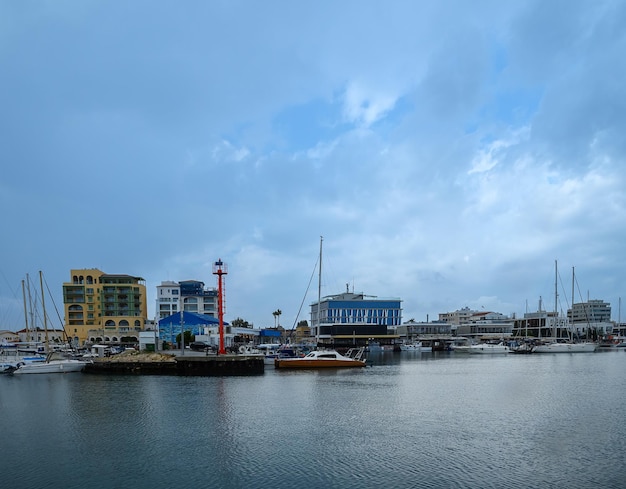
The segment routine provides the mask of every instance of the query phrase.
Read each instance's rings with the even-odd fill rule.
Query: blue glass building
[[[346,292],[341,294],[324,297],[311,304],[311,333],[321,345],[345,346],[364,345],[373,340],[384,342],[386,340],[390,341],[397,336],[395,328],[402,323],[402,300],[398,298],[380,298],[373,296],[367,296],[362,293],[354,293]]]

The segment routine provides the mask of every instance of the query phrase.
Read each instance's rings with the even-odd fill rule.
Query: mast
[[[317,340],[319,342],[320,327],[321,319],[321,288],[322,266],[322,248],[323,238],[324,237],[320,236],[320,246],[319,259],[318,282],[318,293],[317,316],[317,326],[316,330]]]
[[[47,317],[45,303],[45,297],[43,285],[43,280],[42,271],[39,271],[42,301],[43,317],[44,321],[45,341],[45,352],[48,353],[49,349],[49,340],[47,324]]]
[[[35,322],[35,318],[33,308],[33,302],[31,294],[30,281],[29,275],[27,272],[26,276],[28,297],[29,312],[31,320],[30,321],[30,329],[27,333],[27,341],[35,341],[36,331],[37,327]]]
[[[556,259],[555,262],[555,304],[554,308],[553,329],[553,336],[556,340],[557,335],[558,301],[558,264]]]
[[[23,280],[21,281],[22,285],[23,299],[24,315],[25,319],[26,337],[26,338],[28,342],[29,326],[28,315],[27,308],[26,303],[27,305],[26,298],[25,281]]]
[[[574,311],[575,289],[575,269],[576,268],[572,267],[572,295],[571,314],[570,335],[571,335],[570,340],[574,341],[573,340],[573,336],[574,316]]]

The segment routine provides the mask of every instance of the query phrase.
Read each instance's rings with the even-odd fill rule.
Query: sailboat
[[[45,336],[45,340],[44,347],[46,354],[45,360],[18,364],[16,369],[11,371],[10,373],[19,375],[23,374],[52,373],[61,373],[78,372],[82,371],[87,364],[92,362],[87,360],[80,360],[67,358],[59,352],[49,352],[49,342],[47,322],[47,317],[43,284],[43,276],[40,270],[40,277],[41,295]]]
[[[591,342],[582,342],[574,343],[571,337],[571,327],[568,323],[568,333],[569,337],[567,341],[560,342],[556,339],[549,343],[535,346],[533,350],[534,353],[581,353],[594,352],[597,348],[598,344]],[[553,326],[554,336],[556,338],[557,311],[558,291],[558,280],[557,263],[555,260],[555,272],[556,276],[555,281],[555,314]],[[573,309],[574,297],[574,268],[572,268],[572,307]]]
[[[275,368],[282,369],[293,369],[302,368],[307,369],[332,368],[365,367],[366,363],[364,356],[364,348],[351,348],[345,356],[332,349],[317,350],[309,353],[305,357],[285,358],[276,358],[274,361]],[[322,249],[323,237],[320,237],[319,267],[318,278],[317,326],[317,336],[319,336],[319,329],[321,322],[321,284],[322,262]]]

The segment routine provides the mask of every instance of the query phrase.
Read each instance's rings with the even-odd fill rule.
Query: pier
[[[112,357],[95,359],[94,362],[85,366],[84,373],[91,374],[126,375],[166,375],[189,376],[230,376],[259,375],[264,373],[264,361],[262,356],[229,354],[221,355],[179,355],[151,353],[147,354],[117,355]]]

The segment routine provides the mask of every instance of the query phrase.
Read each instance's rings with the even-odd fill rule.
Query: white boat
[[[275,359],[275,368],[284,369],[294,369],[301,368],[306,369],[329,368],[344,368],[365,367],[366,363],[363,357],[364,352],[364,348],[350,349],[345,356],[339,353],[335,350],[315,350],[303,357],[291,358],[279,358]]]
[[[590,342],[572,343],[574,342],[554,342],[546,344],[534,346],[533,353],[575,353],[594,352],[598,346],[596,343]]]
[[[267,365],[274,366],[276,358],[296,358],[298,355],[295,349],[288,345],[270,344],[264,345],[258,345],[258,349],[264,354],[264,364]]]
[[[19,366],[32,363],[45,361],[46,356],[38,355],[21,355],[16,351],[10,352],[2,351],[0,354],[0,373],[10,373],[16,370]]]
[[[510,348],[502,342],[496,344],[487,343],[475,344],[469,346],[468,353],[473,354],[501,354],[510,352]]]
[[[457,353],[468,353],[471,345],[472,344],[468,338],[463,337],[459,337],[454,340],[450,347],[451,350]]]
[[[37,362],[20,365],[13,373],[13,375],[28,374],[62,373],[81,372],[89,362],[84,360],[69,359],[56,352],[52,352],[47,355],[46,359],[42,362]]]
[[[403,351],[414,351],[421,352],[422,350],[422,343],[420,342],[414,342],[410,343],[406,343],[400,344],[400,350]]]

